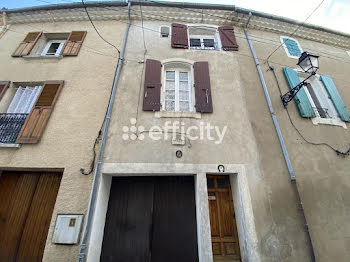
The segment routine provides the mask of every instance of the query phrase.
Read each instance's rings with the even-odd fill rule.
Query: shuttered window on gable
[[[27,118],[17,138],[16,143],[38,143],[42,136],[51,115],[64,83],[63,81],[46,81],[42,87],[42,91],[33,108]]]
[[[29,55],[33,48],[36,43],[42,34],[42,32],[32,32],[28,33],[22,42],[21,42],[12,55],[14,57],[19,57]]]

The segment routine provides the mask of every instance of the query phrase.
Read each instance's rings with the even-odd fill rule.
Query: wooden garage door
[[[104,232],[104,236],[101,257],[101,261],[126,262],[193,262],[198,261],[197,248],[197,236],[195,211],[194,188],[194,181],[193,177],[117,177],[113,178]]]
[[[62,173],[14,172],[10,172],[4,171],[0,176],[0,257],[0,261],[4,262],[11,261],[29,261],[33,262],[42,260],[42,258],[52,213],[61,179]]]
[[[214,261],[240,262],[240,254],[237,230],[234,209],[229,176],[207,175],[208,196],[209,204],[210,220],[212,244],[212,248],[214,259]]]

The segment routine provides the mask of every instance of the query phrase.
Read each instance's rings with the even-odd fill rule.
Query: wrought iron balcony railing
[[[11,114],[5,113],[0,113],[0,143],[15,143],[15,142],[20,131],[28,115],[29,114],[9,113]]]

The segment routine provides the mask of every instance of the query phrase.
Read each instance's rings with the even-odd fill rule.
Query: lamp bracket
[[[304,80],[285,94],[281,96],[282,104],[283,102],[284,107],[287,107],[288,103],[293,99],[300,90],[302,87],[307,85],[307,83],[306,81],[311,77],[317,73],[313,72],[312,72],[310,76],[309,76]]]

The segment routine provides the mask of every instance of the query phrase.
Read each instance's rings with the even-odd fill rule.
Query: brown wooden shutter
[[[22,56],[29,55],[34,46],[42,34],[42,32],[30,32],[30,34],[29,32],[23,41],[22,41],[12,55],[14,57],[20,57]]]
[[[62,55],[65,56],[77,56],[84,40],[87,32],[85,31],[72,31],[69,36],[62,51]]]
[[[0,81],[0,102],[2,98],[9,87],[10,83],[10,81]]]
[[[43,86],[43,89],[34,107],[29,115],[26,120],[17,138],[16,143],[38,143],[44,131],[58,97],[60,93],[63,86],[64,81],[46,81]]]
[[[146,59],[146,66],[144,86],[143,111],[159,111],[161,106],[160,100],[161,86],[161,68],[162,66],[160,61],[150,59]]]
[[[183,48],[187,49],[188,47],[188,40],[187,27],[186,25],[178,24],[172,24],[172,31],[171,44],[173,48]]]
[[[195,98],[195,104],[196,110],[197,112],[208,113],[212,113],[213,111],[212,99],[211,92],[210,84],[209,67],[208,62],[204,61],[205,62],[195,62],[193,66],[194,70],[194,76]]]
[[[234,32],[234,28],[231,26],[223,26],[218,28],[220,36],[222,47],[223,50],[228,51],[238,51],[238,46]]]

